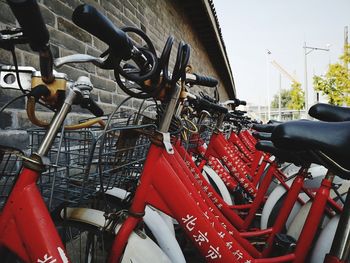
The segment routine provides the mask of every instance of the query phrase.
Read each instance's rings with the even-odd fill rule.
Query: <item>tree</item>
[[[314,76],[313,81],[315,91],[320,91],[324,95],[328,97],[328,103],[336,105],[344,105],[350,106],[350,73],[347,65],[350,61],[350,46],[346,46],[344,49],[344,54],[339,58],[340,62],[334,64],[330,64],[328,70],[324,76]]]
[[[286,89],[282,89],[281,92],[281,108],[286,108],[287,106],[287,105],[291,99],[290,92],[290,90]],[[279,108],[279,93],[275,94],[272,101],[271,102],[271,108]]]
[[[287,104],[287,108],[290,109],[297,110],[301,110],[304,108],[305,100],[304,92],[301,88],[301,83],[294,81],[293,81],[291,86],[290,95],[290,100]]]

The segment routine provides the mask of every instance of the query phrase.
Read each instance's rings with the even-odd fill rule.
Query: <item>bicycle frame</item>
[[[69,262],[61,240],[52,220],[50,214],[38,189],[36,183],[44,166],[42,160],[49,150],[54,139],[64,120],[67,115],[76,96],[76,92],[71,90],[59,112],[55,115],[36,154],[34,154],[29,158],[24,158],[23,168],[12,190],[0,216],[0,245],[8,248],[26,262],[61,262],[65,263]]]
[[[254,252],[250,247],[249,252],[240,244],[244,243],[249,248],[248,241],[238,236],[232,237],[219,222],[217,218],[211,211],[215,207],[209,207],[203,204],[201,197],[193,187],[187,176],[190,172],[186,165],[177,151],[172,155],[168,154],[162,147],[152,145],[148,154],[142,175],[131,206],[129,210],[129,215],[122,225],[117,235],[113,245],[109,262],[114,262],[120,258],[125,247],[129,235],[141,220],[144,213],[145,206],[148,204],[168,214],[176,219],[207,261],[212,262],[254,262],[253,257],[261,257],[259,252]],[[256,260],[256,262],[283,262],[293,260],[294,254],[279,257],[271,258],[267,261],[263,259]],[[169,189],[173,192],[169,195]],[[253,256],[249,253],[255,253]]]
[[[66,256],[64,247],[58,234],[49,212],[36,184],[40,174],[27,168],[23,168],[15,185],[6,203],[0,216],[0,245],[8,248],[26,262],[69,262]]]
[[[209,160],[208,164],[222,177],[224,182],[229,185],[229,189],[233,189],[233,186],[239,184],[250,193],[253,195],[253,202],[248,205],[239,205],[232,207],[236,209],[250,209],[247,217],[244,222],[240,221],[236,222],[236,227],[246,230],[249,226],[254,218],[255,214],[265,200],[265,195],[273,178],[277,179],[285,189],[289,190],[290,188],[285,181],[286,177],[284,175],[278,168],[276,162],[269,160],[268,156],[265,156],[262,161],[265,164],[269,163],[270,165],[267,172],[262,180],[260,180],[264,169],[260,169],[261,167],[265,168],[265,165],[260,165],[259,171],[251,182],[240,170],[235,168],[233,164],[239,162],[238,157],[234,155],[231,150],[231,147],[219,130],[213,134],[209,143],[208,149],[204,152],[203,147],[198,150],[203,155],[204,153],[205,158]],[[328,198],[328,202],[333,209],[338,213],[341,213],[342,209],[332,198]],[[309,189],[302,187],[302,191],[311,199],[315,197],[314,193]],[[229,168],[229,174],[226,169],[218,168],[221,164],[214,159],[217,158],[223,162]],[[297,200],[302,206],[305,202],[298,197]],[[326,212],[330,215],[333,215],[327,208]],[[256,186],[259,181],[260,185],[257,190]],[[204,165],[205,161],[200,164]],[[235,181],[231,178],[234,177]]]

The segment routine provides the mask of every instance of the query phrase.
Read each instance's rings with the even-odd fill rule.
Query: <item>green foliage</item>
[[[291,84],[290,97],[291,98],[290,100],[287,104],[287,108],[290,109],[297,110],[301,110],[304,108],[305,104],[305,97],[304,92],[301,88],[301,83],[293,81],[292,86]]]
[[[298,82],[293,81],[292,86],[291,84],[291,89],[282,89],[281,92],[281,108],[284,108],[296,110],[302,110],[304,107],[304,92],[301,88],[301,84]],[[279,106],[279,93],[275,94],[271,103],[271,107],[274,108],[278,108]]]
[[[313,80],[314,88],[315,90],[320,92],[324,95],[326,95],[330,104],[339,105],[344,105],[350,106],[350,73],[347,65],[350,61],[350,46],[347,46],[344,51],[344,54],[340,58],[340,62],[334,64],[330,64],[327,73],[323,76],[314,76]]]
[[[291,99],[290,90],[286,89],[282,89],[281,92],[281,108],[286,108],[288,104]],[[271,102],[271,108],[279,108],[279,93],[275,94],[272,101]]]

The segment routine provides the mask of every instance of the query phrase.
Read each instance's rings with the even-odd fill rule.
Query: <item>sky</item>
[[[329,47],[329,51],[323,51],[315,50],[307,55],[307,70],[310,104],[313,100],[312,90],[312,76],[324,74],[327,70],[329,63],[335,63],[343,52],[344,38],[344,26],[350,26],[350,0],[213,0],[217,14],[235,82],[237,97],[253,104],[267,105],[268,96],[271,100],[274,94],[278,93],[279,87],[279,71],[269,62],[274,60],[288,72],[296,77],[303,87],[305,82],[305,58],[303,46],[305,41],[307,46],[325,48]],[[281,88],[290,88],[291,81],[282,75]],[[267,56],[267,49],[272,53]]]

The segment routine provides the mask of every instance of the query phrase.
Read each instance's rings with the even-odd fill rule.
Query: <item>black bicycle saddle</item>
[[[276,127],[282,123],[276,122],[276,123],[266,124],[253,124],[253,129],[254,129],[259,132],[264,132],[271,133],[274,129]]]
[[[350,179],[350,157],[349,153],[350,145],[350,122],[323,122],[301,121],[292,121],[281,124],[275,128],[272,134],[272,141],[276,147],[287,150],[302,151],[309,151],[315,155],[323,165],[342,178]]]
[[[256,132],[255,130],[252,134],[254,138],[259,139],[257,140],[262,140],[271,141],[271,133],[263,132]]]
[[[313,105],[309,110],[309,115],[317,119],[322,121],[333,122],[337,122],[350,121],[350,108],[337,106],[328,104],[320,103]]]
[[[312,163],[319,163],[318,160],[317,160],[305,152],[303,151],[293,151],[280,149],[274,146],[274,144],[270,141],[261,140],[255,145],[256,149],[261,151],[270,153],[276,157],[280,162],[287,162],[292,163],[298,166],[308,166]]]

